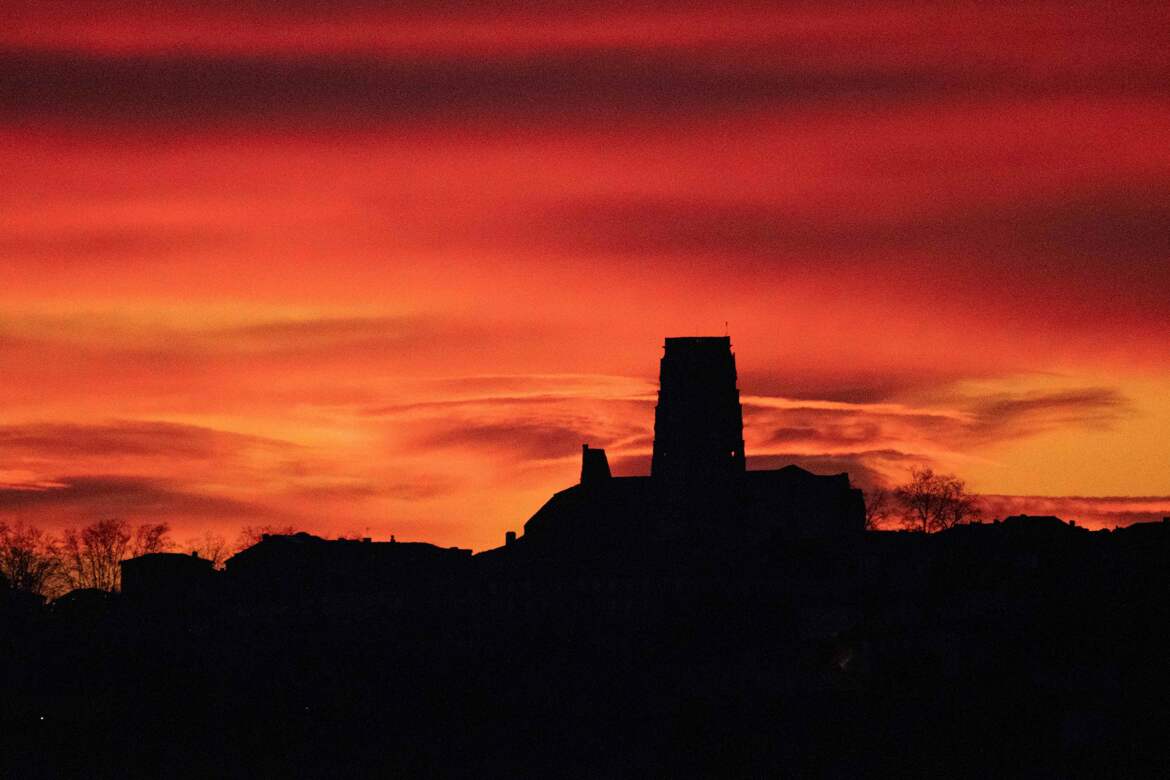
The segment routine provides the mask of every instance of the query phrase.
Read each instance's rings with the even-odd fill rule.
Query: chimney
[[[513,544],[516,540],[516,532],[510,530],[506,532],[505,539],[505,546]]]

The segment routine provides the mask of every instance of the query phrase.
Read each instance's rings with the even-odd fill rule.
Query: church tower
[[[679,337],[665,339],[665,352],[660,364],[660,386],[655,415],[655,432],[651,472],[653,477],[684,481],[691,484],[705,482],[745,471],[742,411],[740,403],[734,355],[731,350],[730,337]]]

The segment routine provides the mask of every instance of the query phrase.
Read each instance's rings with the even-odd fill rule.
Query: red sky
[[[900,480],[916,462],[956,471],[1004,512],[1030,508],[1101,526],[1170,515],[1170,52],[1164,3],[775,4],[593,3],[449,3],[151,2],[6,2],[0,16],[0,516],[59,525],[107,516],[170,521],[178,537],[267,523],[485,548],[503,541],[554,490],[575,482],[581,442],[607,447],[617,473],[645,473],[662,337],[730,332],[736,347],[753,465],[797,462],[819,471],[849,470],[860,484]]]

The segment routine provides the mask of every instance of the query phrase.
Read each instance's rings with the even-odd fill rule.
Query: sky
[[[176,539],[264,524],[485,549],[503,543],[553,492],[577,481],[581,443],[605,447],[617,475],[648,472],[658,362],[664,336],[731,334],[738,362],[750,469],[797,463],[820,473],[847,472],[862,487],[899,484],[917,464],[959,474],[996,515],[1054,513],[1096,528],[1170,516],[1170,8],[1163,3],[842,3],[484,2],[7,0],[0,11],[0,521],[29,521],[53,528],[109,517],[171,524]]]

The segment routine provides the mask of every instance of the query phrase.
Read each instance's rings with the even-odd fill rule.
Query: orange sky
[[[486,548],[520,525],[552,491],[575,481],[581,442],[607,447],[617,473],[646,472],[658,356],[663,336],[731,332],[739,361],[749,453],[757,467],[795,461],[819,471],[849,470],[859,483],[898,480],[917,462],[957,472],[1004,510],[1054,511],[1096,526],[1170,515],[1170,57],[1164,4],[789,4],[623,4],[620,13],[598,4],[413,3],[183,2],[16,2],[0,18],[0,521],[13,516],[53,525],[111,516],[172,522],[178,537],[268,523]]]

